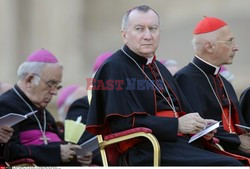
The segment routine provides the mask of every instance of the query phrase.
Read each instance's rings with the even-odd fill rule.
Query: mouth
[[[153,44],[142,44],[142,46],[153,46]]]
[[[45,99],[44,102],[48,104],[49,103],[51,102],[51,99]]]

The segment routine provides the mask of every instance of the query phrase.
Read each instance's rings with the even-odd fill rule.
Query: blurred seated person
[[[85,96],[74,101],[69,108],[66,118],[66,119],[75,120],[80,116],[82,116],[82,121],[80,121],[84,124],[86,124],[88,112],[89,106],[88,98],[85,94]],[[96,73],[99,68],[107,58],[109,58],[112,54],[111,52],[107,52],[99,55],[95,61],[93,68],[93,75]],[[93,137],[94,135],[86,131],[85,131],[78,143],[79,144],[80,144]],[[93,164],[100,165],[102,165],[101,158],[99,155],[93,157]]]
[[[64,122],[65,119],[70,106],[74,101],[86,95],[86,91],[84,86],[82,86],[74,84],[75,85],[70,85],[61,89],[58,94],[57,100],[56,104],[57,104],[58,113],[58,117],[59,121]]]
[[[240,102],[240,106],[243,116],[244,119],[246,124],[250,127],[250,87],[249,87],[243,91],[240,97],[239,104]]]
[[[85,155],[87,156],[76,157],[75,149],[80,149],[80,146],[64,142],[62,137],[58,131],[54,118],[46,108],[52,99],[53,96],[56,95],[61,86],[61,84],[63,73],[63,67],[52,53],[44,49],[39,49],[30,55],[25,62],[20,65],[17,72],[18,80],[16,84],[8,91],[1,95],[0,100],[0,117],[9,113],[17,113],[24,115],[32,111],[37,111],[34,115],[30,116],[25,120],[13,126],[14,131],[13,135],[9,141],[5,146],[3,158],[6,161],[10,161],[22,158],[31,158],[35,160],[36,165],[45,166],[77,165],[88,165],[91,163],[92,155],[91,153]]]
[[[174,60],[170,59],[166,60],[161,60],[160,62],[169,70],[172,75],[174,75],[179,69],[178,63]]]
[[[86,95],[86,91],[82,92],[83,97],[80,98],[75,100],[71,105],[68,110],[68,112],[66,118],[67,119],[75,120],[80,116],[82,116],[82,121],[80,121],[84,124],[86,124],[89,105],[88,99]],[[107,52],[100,54],[96,59],[93,68],[93,72],[92,77],[98,71],[99,67],[103,64],[105,60],[109,58],[112,54],[111,52]],[[72,93],[80,86],[73,85],[68,87],[63,91],[62,89],[61,95],[59,94],[57,105],[61,105],[62,100],[68,100],[70,93]],[[88,81],[88,82],[92,79],[87,79]],[[89,83],[88,85],[87,87],[89,87]]]
[[[12,88],[12,85],[9,83],[4,82],[0,82],[0,95]]]
[[[227,68],[226,70],[225,66],[221,66],[220,71],[219,70],[220,75],[221,75],[230,82],[232,82],[233,78],[234,80],[234,76]]]

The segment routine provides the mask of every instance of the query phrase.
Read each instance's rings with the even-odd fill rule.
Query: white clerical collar
[[[146,65],[150,64],[151,63],[152,63],[154,56],[150,57],[152,58],[147,58],[147,62]]]
[[[210,63],[204,60],[197,55],[194,56],[196,57],[203,62],[215,68],[214,75],[217,75],[219,73],[220,69],[220,67],[218,67],[214,65],[213,65]]]

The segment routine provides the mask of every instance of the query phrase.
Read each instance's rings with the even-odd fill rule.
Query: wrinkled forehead
[[[223,39],[228,40],[226,39],[234,38],[234,36],[229,27],[230,26],[225,26],[223,27],[217,31],[217,39]]]
[[[152,10],[149,10],[145,12],[145,11],[134,10],[132,11],[131,12],[129,16],[129,25],[155,25],[159,26],[159,18],[157,14]]]
[[[63,68],[62,65],[58,64],[46,64],[43,69],[42,71],[42,75],[41,73],[42,77],[43,77],[49,80],[61,80],[63,72]]]

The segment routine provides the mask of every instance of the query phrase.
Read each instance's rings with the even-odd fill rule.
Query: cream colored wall
[[[250,36],[249,32],[250,28],[250,12],[249,8],[250,4],[250,0],[242,0],[238,1],[234,0],[171,0],[0,0],[0,81],[4,81],[12,83],[16,83],[16,71],[19,65],[24,61],[27,56],[35,50],[42,47],[47,49],[56,55],[65,67],[63,83],[65,86],[73,83],[80,84],[86,84],[86,78],[91,76],[93,62],[96,56],[103,52],[110,51],[115,51],[122,46],[120,31],[121,18],[128,9],[137,5],[144,4],[150,5],[160,14],[161,20],[161,42],[156,56],[161,59],[166,58],[177,60],[181,67],[187,64],[193,58],[193,52],[191,43],[193,26],[205,15],[218,17],[226,21],[231,27],[236,37],[240,50],[236,55],[233,65],[226,66],[235,76],[233,84],[238,94],[244,89],[250,85],[250,79],[249,75],[250,71],[249,43]],[[53,109],[55,99],[54,99],[51,105]]]

